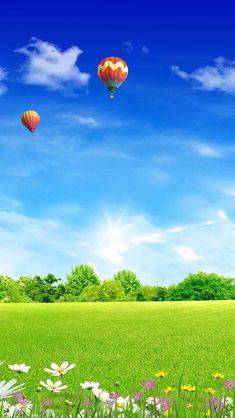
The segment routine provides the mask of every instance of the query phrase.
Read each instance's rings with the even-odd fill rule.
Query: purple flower
[[[144,389],[149,390],[153,389],[156,385],[155,381],[148,379],[149,380],[145,380],[142,385],[142,386]]]
[[[50,407],[52,403],[51,400],[42,400],[41,403],[44,409],[45,408],[46,408]]]
[[[158,400],[160,404],[161,409],[165,412],[166,411],[170,409],[170,400],[166,398],[160,398],[159,396]]]
[[[120,394],[115,392],[111,392],[109,397],[110,401],[111,401],[115,402],[120,396]]]
[[[24,399],[23,393],[21,392],[17,392],[13,395],[15,399],[19,402]]]
[[[143,394],[139,392],[135,392],[132,397],[132,398],[134,401],[138,401],[142,400]]]
[[[213,397],[210,401],[211,408],[215,410],[222,410],[226,407],[225,402],[224,402],[219,398]]]
[[[19,402],[20,406],[25,406],[30,405],[31,402],[29,400],[25,399],[20,399]]]
[[[224,387],[228,390],[233,390],[233,389],[235,385],[235,379],[232,379],[224,381]]]

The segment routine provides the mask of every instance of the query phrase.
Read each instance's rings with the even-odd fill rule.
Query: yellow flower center
[[[166,374],[164,371],[159,371],[161,372],[158,372],[154,375],[158,378],[163,378],[167,375]]]
[[[206,388],[205,390],[205,394],[206,393],[210,395],[213,395],[217,392],[212,388]]]
[[[191,385],[185,385],[181,388],[185,391],[191,392],[195,392],[196,391],[196,387]]]
[[[62,367],[60,367],[56,370],[60,373],[62,373],[66,370]]]
[[[212,376],[215,377],[217,379],[223,379],[224,378],[224,374],[220,373],[216,373]]]
[[[56,387],[56,385],[52,383],[52,384],[49,385],[49,386],[53,391]]]
[[[123,408],[124,407],[124,403],[122,402],[118,402],[117,405],[118,408]]]
[[[174,390],[174,388],[172,387],[168,387],[163,391],[167,394],[171,394]]]

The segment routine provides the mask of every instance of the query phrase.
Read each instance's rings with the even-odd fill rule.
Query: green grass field
[[[235,376],[235,301],[221,301],[217,302],[121,303],[99,303],[33,304],[0,304],[0,360],[5,360],[6,364],[1,366],[1,375],[6,379],[13,376],[14,372],[6,370],[8,364],[24,362],[32,366],[29,373],[21,377],[27,385],[27,393],[32,396],[39,381],[49,376],[42,369],[48,367],[52,361],[59,363],[65,360],[76,363],[76,368],[63,377],[64,383],[70,385],[65,397],[71,396],[83,380],[92,380],[99,381],[103,389],[114,390],[114,382],[121,382],[118,391],[125,395],[130,391],[139,390],[141,382],[145,379],[154,377],[155,372],[163,370],[168,373],[163,385],[171,385],[178,382],[181,373],[183,372],[183,383],[196,383],[202,387],[220,384],[210,375],[215,372],[223,372],[227,378]]]

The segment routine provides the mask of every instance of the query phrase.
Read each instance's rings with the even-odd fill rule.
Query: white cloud
[[[98,125],[97,121],[92,117],[86,117],[78,115],[73,115],[72,118],[74,122],[79,124],[81,125],[85,125],[93,127],[97,127]]]
[[[140,51],[144,54],[148,54],[150,51],[150,49],[145,45],[141,44],[135,45],[136,44],[128,40],[123,43],[123,48],[124,48],[126,52],[131,53],[135,51],[135,50],[139,50]]]
[[[217,216],[222,219],[224,220],[228,220],[229,219],[227,215],[223,210],[219,210],[217,213]]]
[[[189,145],[192,150],[199,155],[204,157],[215,158],[221,158],[224,154],[220,148],[215,146],[216,145],[207,144],[199,142],[193,141],[195,142],[190,142]]]
[[[126,40],[123,44],[123,48],[127,51],[126,52],[130,53],[134,51],[134,47],[132,43],[133,42],[127,41]]]
[[[222,57],[220,57],[214,60],[214,65],[202,67],[190,73],[182,70],[177,66],[172,66],[172,71],[181,78],[187,81],[191,81],[195,82],[195,86],[199,89],[209,91],[219,90],[231,94],[235,94],[235,60],[230,61]]]
[[[224,188],[222,189],[225,194],[229,196],[235,196],[235,186],[228,186],[230,187]]]
[[[195,252],[192,248],[185,246],[174,246],[174,249],[177,254],[181,257],[183,261],[190,261],[188,262],[199,260],[203,258],[195,253]]]
[[[164,242],[164,238],[163,240],[164,234],[161,232],[149,232],[151,233],[141,235],[137,235],[132,238],[131,241],[133,243],[139,245],[143,243],[160,243]]]
[[[7,79],[7,73],[5,69],[1,67],[0,68],[0,96],[4,95],[7,91],[7,87],[6,86],[3,82]]]
[[[101,129],[110,128],[120,128],[127,127],[130,122],[126,120],[127,121],[112,118],[111,116],[107,115],[106,116],[98,114],[78,114],[71,112],[59,113],[54,115],[54,118],[57,124],[63,122],[63,124],[69,120],[69,128],[71,124],[76,125],[82,125],[89,128],[103,128]]]
[[[79,56],[81,55],[82,51],[79,47],[74,46],[62,52],[59,47],[51,43],[42,41],[42,40],[36,38],[32,38],[28,45],[18,49],[15,51],[27,56],[26,61],[23,67],[23,82],[27,84],[39,85],[44,86],[51,90],[57,90],[66,92],[79,88],[87,87],[90,77],[89,73],[81,72],[76,64]]]
[[[74,265],[84,263],[95,265],[102,277],[112,277],[118,270],[126,268],[136,272],[141,281],[152,284],[161,283],[172,283],[182,280],[188,273],[197,271],[214,272],[232,277],[235,275],[235,223],[226,217],[222,209],[215,211],[215,219],[192,224],[178,225],[170,225],[166,228],[162,228],[149,221],[144,215],[123,215],[117,218],[113,216],[102,216],[93,223],[89,220],[86,225],[80,223],[80,216],[74,223],[68,222],[66,210],[56,211],[57,218],[39,219],[23,215],[14,211],[0,211],[0,274],[7,274],[15,276],[53,273],[60,277],[64,278]]]
[[[145,45],[140,44],[139,46],[142,53],[147,54],[150,52],[150,49]]]

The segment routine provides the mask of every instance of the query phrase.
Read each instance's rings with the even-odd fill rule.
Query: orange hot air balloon
[[[120,58],[116,57],[107,57],[101,61],[98,67],[98,75],[101,80],[105,85],[110,92],[110,97],[113,98],[116,90],[124,82],[127,77],[128,73],[128,67],[125,61]]]
[[[32,110],[27,110],[29,111],[26,111],[22,114],[21,119],[22,124],[31,132],[34,133],[40,121],[40,117],[38,113],[37,112]]]

